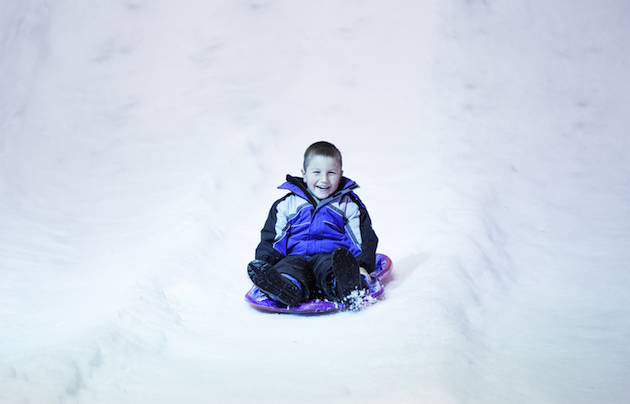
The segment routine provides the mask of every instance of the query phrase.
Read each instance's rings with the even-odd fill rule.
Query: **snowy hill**
[[[460,0],[445,1],[135,0],[76,1],[0,0],[0,403],[622,403],[630,402],[630,79],[630,8],[625,0],[530,1]],[[271,203],[285,193],[276,189],[287,173],[298,175],[304,149],[318,139],[331,141],[343,151],[345,174],[357,182],[380,240],[379,249],[395,262],[384,300],[362,311],[305,317],[263,314],[247,306],[242,297],[251,285],[245,271]]]

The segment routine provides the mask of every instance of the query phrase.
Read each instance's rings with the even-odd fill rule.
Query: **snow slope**
[[[624,0],[466,0],[320,0],[108,0],[96,1],[0,0],[0,403],[630,403],[630,117],[630,5]],[[284,194],[276,189],[287,173],[299,174],[303,149],[316,140],[330,140],[343,151],[345,174],[357,181],[381,241],[378,249],[393,258],[394,270],[383,301],[360,312],[305,317],[262,314],[242,300],[250,284],[245,271],[271,203]]]

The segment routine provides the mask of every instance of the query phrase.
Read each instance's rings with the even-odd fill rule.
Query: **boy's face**
[[[320,156],[316,155],[311,157],[308,161],[308,166],[302,170],[303,177],[308,189],[314,196],[320,200],[326,199],[336,191],[339,185],[343,172],[338,161],[332,157]]]

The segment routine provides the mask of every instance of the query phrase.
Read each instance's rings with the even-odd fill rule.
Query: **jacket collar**
[[[309,192],[304,182],[302,177],[294,177],[288,174],[285,182],[277,188],[282,189],[286,189],[307,200],[317,207],[320,205],[324,205],[333,199],[350,192],[355,189],[360,187],[352,180],[342,176],[338,189],[330,196],[327,199],[319,201]]]

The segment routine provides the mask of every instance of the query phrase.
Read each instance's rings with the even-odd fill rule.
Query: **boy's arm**
[[[376,253],[378,242],[378,238],[372,227],[371,220],[366,208],[356,195],[350,194],[352,200],[356,203],[359,208],[359,227],[361,235],[361,248],[362,252],[356,257],[360,267],[364,268],[368,273],[372,273],[375,269]]]
[[[373,229],[372,228],[371,220],[365,208],[364,207],[360,218],[361,222],[361,232],[363,241],[361,247],[362,251],[357,258],[358,264],[370,273],[375,270],[376,260],[376,251],[378,243],[378,238]]]
[[[276,236],[276,228],[278,205],[281,201],[277,201],[270,210],[267,220],[261,232],[261,240],[256,249],[255,256],[256,259],[264,261],[271,265],[275,264],[283,258],[282,254],[273,247]]]

